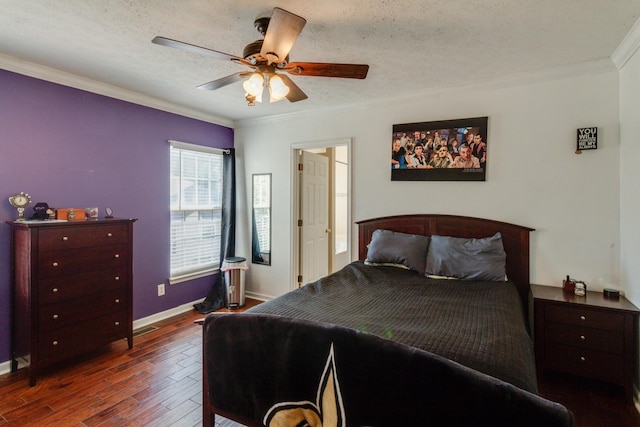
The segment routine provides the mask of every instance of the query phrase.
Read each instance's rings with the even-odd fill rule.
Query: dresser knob
[[[54,318],[52,319],[57,319],[60,317],[56,314],[55,313],[52,317]]]
[[[53,267],[57,267],[60,265],[56,262],[53,262],[52,265]]]
[[[52,344],[53,346],[57,346],[58,345],[58,341],[53,341]]]
[[[120,301],[121,300],[117,299],[116,298],[115,303],[120,303]]]
[[[119,326],[120,322],[116,321],[115,324],[117,326]]]
[[[584,341],[586,338],[584,335],[581,335],[580,338],[580,340]]]
[[[63,236],[62,240],[64,241],[68,241],[70,239],[66,236]]]
[[[585,319],[586,321],[586,316],[582,315],[581,314],[580,319],[584,321]]]
[[[580,359],[581,362],[586,362],[586,358],[583,356],[581,356]]]
[[[119,258],[121,256],[119,254],[115,254],[115,258]]]
[[[55,293],[59,292],[58,291],[58,288],[53,288],[52,292]]]
[[[107,237],[111,237],[114,235],[110,232],[108,232],[107,235]]]
[[[119,276],[115,276],[114,280],[119,281],[120,279],[120,277]]]

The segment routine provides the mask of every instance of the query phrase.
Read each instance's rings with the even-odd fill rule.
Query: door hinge
[[[301,284],[303,279],[302,275],[298,275],[297,280],[299,285],[300,284]]]
[[[300,163],[298,165],[298,170],[301,171],[303,170],[303,165],[304,164]]]
[[[303,221],[304,220],[300,219],[298,221],[298,226],[301,227],[303,226]]]

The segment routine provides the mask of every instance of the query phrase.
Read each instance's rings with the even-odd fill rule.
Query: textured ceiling
[[[0,0],[0,67],[10,69],[7,64],[14,61],[33,63],[195,110],[206,116],[219,117],[232,121],[354,104],[411,94],[417,91],[487,80],[498,77],[608,59],[637,20],[640,12],[640,0],[325,0],[321,1],[193,0]],[[152,38],[158,35],[240,56],[245,45],[261,37],[252,25],[256,16],[268,14],[276,5],[307,19],[307,23],[291,52],[291,61],[361,63],[370,65],[368,77],[364,80],[292,76],[310,98],[296,103],[284,102],[247,107],[240,82],[215,91],[197,90],[196,86],[245,69],[239,64],[152,44]]]

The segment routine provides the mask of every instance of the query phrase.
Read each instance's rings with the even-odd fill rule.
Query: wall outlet
[[[164,296],[165,294],[165,284],[159,284],[158,287],[158,296]]]

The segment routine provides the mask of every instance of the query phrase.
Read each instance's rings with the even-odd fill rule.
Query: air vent
[[[154,326],[147,326],[142,328],[141,328],[133,332],[133,336],[136,337],[141,336],[159,329],[158,327]]]

